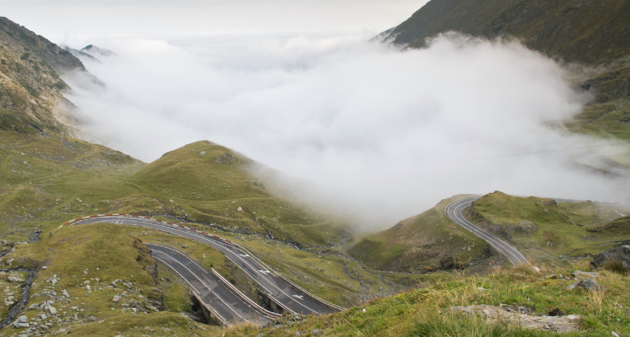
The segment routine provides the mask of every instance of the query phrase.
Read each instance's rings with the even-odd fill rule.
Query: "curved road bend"
[[[236,294],[226,285],[221,282],[218,277],[208,271],[182,252],[169,247],[150,243],[145,243],[151,250],[152,256],[156,259],[162,262],[172,269],[182,278],[186,281],[191,289],[207,304],[213,308],[220,317],[217,318],[228,325],[233,324],[252,323],[262,327],[274,319],[266,317],[267,314],[258,308],[254,308],[243,299]]]
[[[209,235],[205,235],[200,232],[187,229],[177,225],[172,225],[148,218],[133,216],[112,216],[92,217],[75,221],[73,225],[96,223],[110,223],[136,226],[154,229],[187,238],[203,243],[223,252],[231,261],[237,265],[255,281],[271,300],[289,312],[307,315],[316,315],[333,313],[340,310],[317,299],[310,294],[298,288],[272,273],[254,258],[237,246],[218,237]]]
[[[476,226],[466,219],[465,218],[462,213],[465,209],[471,206],[472,202],[482,197],[480,196],[474,196],[457,200],[449,204],[445,209],[445,213],[452,221],[486,241],[497,250],[508,257],[512,265],[516,266],[524,263],[529,265],[529,262],[524,255],[515,248]]]

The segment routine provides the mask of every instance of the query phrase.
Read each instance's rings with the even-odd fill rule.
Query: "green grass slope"
[[[265,186],[249,173],[250,160],[226,148],[206,142],[199,142],[171,152],[155,162],[148,165],[119,152],[97,145],[54,134],[46,136],[36,133],[21,133],[11,130],[0,131],[0,239],[28,243],[30,234],[37,230],[50,230],[71,219],[88,215],[110,213],[130,213],[148,215],[179,223],[187,222],[189,226],[238,241],[252,250],[269,264],[317,295],[342,305],[352,305],[368,294],[393,292],[400,285],[376,272],[368,272],[336,250],[317,252],[323,248],[300,252],[294,245],[320,247],[342,242],[349,236],[344,223],[304,205],[294,203],[270,194]],[[201,258],[204,252],[200,244],[186,243],[188,247],[185,251],[207,268],[221,269],[224,276],[246,290],[251,285],[239,281],[239,274],[231,275],[230,268],[223,268],[224,263]],[[234,161],[228,160],[229,165],[214,162],[225,153],[233,154]],[[165,244],[178,242],[177,238],[153,241],[149,236],[142,236],[143,240]],[[23,123],[23,128],[34,130],[32,126]]]
[[[492,253],[487,243],[450,221],[444,213],[444,209],[451,201],[456,200],[458,196],[441,201],[433,208],[421,214],[402,221],[390,229],[367,236],[351,247],[348,253],[363,263],[376,269],[411,272],[426,272],[443,269],[465,266],[470,263],[476,264],[491,257]]]
[[[611,336],[613,331],[621,336],[630,334],[630,299],[626,290],[630,285],[630,278],[604,270],[596,280],[605,288],[604,292],[589,292],[581,290],[569,291],[564,289],[574,280],[557,279],[541,281],[542,276],[550,274],[568,275],[577,270],[588,268],[588,263],[584,261],[562,268],[542,267],[542,273],[536,275],[529,267],[496,269],[490,275],[466,277],[458,274],[445,281],[423,288],[380,299],[370,301],[349,310],[328,316],[310,317],[306,320],[264,329],[229,333],[225,336],[258,336],[262,335],[283,336],[314,336],[313,330],[319,329],[322,336],[498,336],[558,336],[553,331],[525,330],[517,324],[511,325],[499,322],[486,321],[482,316],[471,316],[453,312],[450,307],[485,304],[497,306],[502,305],[516,306],[528,308],[535,315],[544,315],[556,308],[568,314],[582,315],[578,331],[564,336]]]
[[[592,226],[586,229],[588,232],[597,233],[604,233],[607,235],[611,235],[626,236],[630,235],[630,216],[625,216],[614,220],[600,225]]]
[[[350,238],[348,223],[336,220],[329,215],[314,211],[307,207],[270,194],[262,183],[251,174],[249,169],[257,164],[250,159],[225,147],[206,141],[200,141],[167,153],[154,162],[144,167],[129,177],[127,181],[139,187],[145,195],[154,196],[163,202],[168,213],[186,220],[205,223],[237,233],[257,233],[305,247],[338,244]]]
[[[559,203],[552,199],[529,197],[525,198],[512,196],[499,192],[493,192],[474,202],[472,206],[464,212],[470,221],[509,242],[531,259],[560,263],[567,258],[593,255],[613,247],[630,238],[630,230],[623,228],[626,220],[622,219],[609,222],[619,217],[618,212],[626,212],[629,208],[601,206],[591,202]]]
[[[204,141],[192,144],[168,153],[153,163],[147,165],[124,154],[101,146],[57,135],[44,135],[36,133],[19,133],[12,130],[0,130],[0,176],[2,180],[0,187],[0,218],[6,226],[5,233],[13,232],[11,225],[19,223],[22,231],[78,217],[92,214],[112,212],[167,216],[171,219],[204,223],[226,231],[241,233],[256,233],[304,247],[337,244],[349,239],[351,234],[346,223],[327,214],[318,212],[305,205],[294,203],[273,195],[249,172],[248,167],[254,164],[251,160],[224,147]],[[35,128],[23,122],[19,125],[29,131]],[[229,158],[219,163],[216,159],[223,156]]]

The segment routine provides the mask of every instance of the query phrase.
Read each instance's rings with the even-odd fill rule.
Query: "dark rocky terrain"
[[[410,48],[424,48],[427,44],[427,39],[449,31],[454,31],[491,39],[500,37],[520,39],[527,47],[565,62],[582,64],[597,69],[579,84],[586,90],[592,90],[597,93],[597,102],[601,103],[617,99],[630,99],[630,67],[628,60],[630,49],[630,2],[611,0],[432,0],[384,37],[385,41]]]

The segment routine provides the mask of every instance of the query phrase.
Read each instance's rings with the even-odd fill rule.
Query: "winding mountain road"
[[[511,263],[515,266],[522,264],[530,264],[526,257],[515,248],[468,221],[463,215],[463,211],[472,205],[472,202],[482,197],[480,196],[473,196],[457,200],[449,204],[445,209],[445,213],[452,221],[476,235],[484,240],[501,253],[507,256]]]
[[[228,240],[195,229],[150,218],[133,215],[117,214],[106,214],[81,218],[70,221],[62,225],[80,225],[94,223],[109,223],[142,227],[161,231],[200,242],[220,251],[250,277],[271,300],[288,312],[294,314],[314,315],[327,314],[343,310],[342,308],[320,299],[301,288],[282,275],[268,268],[264,263],[251,254],[244,248]],[[183,258],[184,254],[179,255],[160,248],[153,244],[147,244],[152,250],[152,254],[178,272],[188,283],[192,288],[201,287],[198,291],[201,295],[206,294],[202,289],[217,291],[221,299],[229,296],[225,290],[204,278],[210,274],[201,267],[190,270],[191,260],[187,261]],[[205,297],[212,303],[207,303],[218,311],[220,306],[225,308],[226,304],[209,295]],[[243,317],[237,318],[226,309],[221,309],[228,317],[224,317],[229,321],[230,317],[238,323],[241,319],[250,321]],[[238,313],[245,313],[248,309],[243,309]],[[205,288],[200,285],[205,282]],[[188,267],[189,271],[182,271]]]
[[[170,247],[151,243],[146,243],[147,247],[151,249],[153,257],[169,267],[188,283],[190,289],[207,304],[220,304],[218,305],[211,305],[214,316],[226,325],[242,323],[251,323],[262,326],[282,316],[266,310],[249,300],[241,293],[232,289],[226,283],[226,282],[213,273],[209,272],[185,254]]]

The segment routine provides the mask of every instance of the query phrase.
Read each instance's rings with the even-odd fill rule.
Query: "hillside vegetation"
[[[540,330],[526,330],[516,322],[510,323],[494,320],[486,320],[483,314],[471,315],[452,311],[452,307],[460,306],[481,305],[503,306],[514,312],[524,312],[535,316],[544,315],[558,308],[562,315],[580,315],[575,331],[561,336],[612,336],[611,331],[623,336],[630,333],[630,300],[627,295],[627,288],[630,284],[630,278],[603,269],[595,280],[603,286],[604,291],[566,290],[574,281],[571,273],[588,268],[588,261],[581,261],[562,268],[557,268],[541,265],[541,273],[535,273],[530,267],[510,268],[497,268],[485,276],[465,276],[455,273],[448,279],[430,286],[367,302],[343,312],[333,314],[329,316],[311,317],[305,320],[258,330],[229,333],[225,336],[298,336],[318,336],[365,336],[548,336],[559,336],[549,326]],[[568,275],[569,279],[561,278],[541,280],[544,275]]]
[[[376,269],[417,273],[424,273],[442,269],[448,270],[470,266],[479,265],[476,269],[483,269],[491,265],[504,263],[502,256],[493,258],[495,254],[486,242],[450,221],[444,212],[444,208],[451,202],[461,196],[456,196],[442,201],[432,209],[426,211],[421,214],[404,220],[387,230],[367,236],[351,247],[347,252],[363,263]]]
[[[248,168],[254,163],[245,157],[226,148],[206,141],[192,144],[166,154],[154,163],[147,165],[122,153],[101,146],[54,134],[45,136],[37,132],[18,133],[12,130],[0,131],[0,239],[27,243],[35,231],[47,231],[71,219],[88,215],[110,213],[129,213],[155,216],[176,223],[180,223],[241,242],[271,265],[304,287],[322,297],[344,306],[353,304],[372,293],[387,293],[399,288],[394,275],[391,280],[377,272],[371,273],[335,250],[319,252],[326,245],[343,242],[351,236],[345,228],[347,223],[335,220],[332,216],[269,194],[264,184],[250,174]],[[209,268],[219,268],[223,263],[206,263],[197,244],[186,243],[192,258]],[[323,247],[313,251],[297,251],[296,245],[307,247]],[[231,275],[228,268],[224,276],[239,283],[239,274]],[[238,286],[247,289],[251,284],[240,282]],[[31,125],[23,124],[24,130],[35,130]]]
[[[630,240],[630,227],[623,225],[628,223],[623,219],[614,220],[620,217],[619,212],[627,212],[630,208],[626,206],[608,206],[586,201],[582,202],[557,202],[556,200],[533,197],[528,198],[511,196],[500,192],[496,192],[483,196],[464,212],[470,221],[512,244],[529,258],[533,260],[560,263],[569,259],[594,255]]]
[[[583,315],[579,328],[590,335],[630,332],[628,278],[603,269],[597,279],[603,287],[601,292],[567,291],[567,277],[541,278],[548,273],[568,273],[588,267],[585,257],[628,241],[628,217],[617,219],[616,210],[587,202],[566,204],[547,199],[511,197],[498,192],[481,198],[469,210],[468,218],[516,245],[539,264],[544,275],[527,266],[503,269],[507,259],[493,251],[488,244],[451,222],[444,213],[444,207],[458,196],[442,201],[436,207],[401,222],[389,230],[367,236],[348,246],[355,236],[348,221],[280,196],[283,186],[272,186],[270,180],[256,174],[261,165],[226,147],[206,141],[189,144],[147,164],[112,149],[73,138],[77,133],[73,105],[61,96],[69,89],[60,77],[70,72],[86,72],[82,64],[70,53],[5,18],[0,18],[0,240],[0,287],[4,287],[4,301],[0,301],[0,315],[4,318],[16,309],[40,334],[90,336],[289,335],[349,336],[353,335],[424,336],[428,335],[527,336],[550,335],[549,331],[530,331],[516,325],[487,322],[480,317],[454,313],[450,307],[471,304],[507,305],[541,315],[559,307],[562,312]],[[595,50],[579,55],[573,50],[584,48],[583,41],[564,31],[573,27],[558,23],[563,15],[576,16],[567,23],[589,25],[592,30],[576,29],[587,41],[599,33],[602,40],[595,48],[620,45],[627,36],[627,31],[607,32],[628,16],[624,2],[605,1],[596,9],[587,1],[548,2],[483,0],[479,1],[434,0],[411,21],[394,30],[396,39],[415,29],[429,36],[450,25],[460,25],[463,32],[490,37],[508,33],[540,46],[553,45],[548,54],[596,66],[583,88],[599,92],[597,104],[585,111],[589,123],[577,120],[572,129],[588,132],[625,132],[613,119],[623,115],[627,75],[623,49]],[[59,228],[60,224],[73,218],[102,213],[130,213],[156,217],[218,235],[238,243],[301,286],[327,300],[351,308],[331,316],[283,319],[278,325],[261,330],[248,325],[229,329],[204,325],[186,285],[164,265],[155,262],[144,242],[160,243],[184,252],[207,269],[214,268],[255,301],[259,290],[222,253],[197,242],[142,228],[103,223]],[[23,310],[15,303],[32,278],[30,297]],[[14,335],[24,331],[22,327],[4,326],[1,335]],[[607,26],[584,17],[585,9]],[[416,289],[398,294],[405,285],[413,285]],[[417,37],[404,42],[419,47]]]
[[[267,190],[265,184],[254,176],[249,169],[259,164],[248,158],[225,147],[206,141],[200,141],[167,153],[154,162],[144,167],[128,178],[128,182],[141,188],[144,194],[154,197],[164,204],[166,213],[188,221],[201,222],[233,232],[246,234],[257,233],[304,247],[340,244],[351,237],[348,224],[336,219],[330,215],[312,210],[308,206],[297,204],[271,194]]]
[[[20,127],[31,132],[0,131],[0,174],[4,183],[0,186],[0,217],[6,225],[18,223],[25,229],[96,213],[113,212],[165,216],[187,222],[199,222],[225,231],[241,233],[257,233],[300,246],[323,246],[342,242],[350,237],[346,223],[335,219],[331,216],[269,194],[262,183],[249,173],[247,167],[254,164],[251,160],[224,147],[207,142],[194,143],[167,154],[155,162],[147,165],[124,154],[101,146],[57,135],[41,135],[31,126],[23,122]]]

